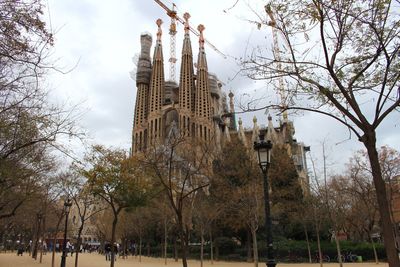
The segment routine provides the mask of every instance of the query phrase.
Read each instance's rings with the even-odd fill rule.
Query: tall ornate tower
[[[212,125],[211,116],[211,105],[208,71],[206,56],[204,46],[204,41],[203,32],[205,28],[201,23],[198,27],[200,33],[199,42],[199,50],[197,66],[197,78],[195,95],[196,99],[195,104],[195,119],[196,125],[195,129],[196,133],[195,136],[201,139],[206,140],[211,140],[211,133],[213,133],[211,130]]]
[[[149,145],[161,140],[162,134],[162,105],[164,101],[164,90],[165,86],[164,71],[163,55],[161,38],[162,34],[161,26],[162,20],[158,18],[157,23],[158,27],[157,38],[153,59],[153,67],[150,84],[150,92],[149,107],[148,124],[147,126],[149,135],[148,142]]]
[[[194,100],[195,102],[194,93],[194,78],[193,57],[192,50],[189,33],[189,24],[188,20],[190,17],[189,13],[184,13],[185,23],[185,33],[184,37],[182,50],[180,74],[179,93],[179,127],[180,133],[186,136],[190,136],[193,134],[191,125],[194,123],[192,119],[192,113],[194,109]]]
[[[142,34],[140,38],[141,38],[141,49],[136,76],[137,95],[136,99],[134,120],[134,124],[132,136],[132,151],[134,152],[143,150],[146,146],[147,140],[147,127],[148,109],[149,89],[152,70],[150,55],[150,50],[152,43],[152,37],[148,34]]]

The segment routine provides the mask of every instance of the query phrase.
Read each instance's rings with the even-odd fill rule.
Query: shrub
[[[220,255],[223,255],[232,254],[238,246],[231,238],[227,237],[217,237],[214,242],[216,247],[218,247]]]

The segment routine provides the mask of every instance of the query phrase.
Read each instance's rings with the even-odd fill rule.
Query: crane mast
[[[170,80],[175,81],[176,81],[176,60],[177,62],[176,55],[176,34],[177,32],[176,27],[177,13],[175,10],[176,5],[173,2],[172,7],[172,9],[168,8],[164,3],[158,0],[154,1],[159,4],[165,11],[166,9],[167,15],[171,18],[170,29],[169,27],[170,41],[170,60],[169,58],[170,66],[169,74],[170,76]]]
[[[176,67],[176,32],[177,34],[176,27],[176,21],[178,21],[182,24],[185,25],[185,20],[178,16],[176,10],[175,11],[176,6],[173,2],[172,7],[172,9],[168,8],[162,1],[158,0],[153,0],[166,11],[167,15],[171,18],[171,22],[169,31],[170,37],[170,60],[169,58],[170,66],[170,80],[175,81],[176,81],[176,77],[175,73]],[[209,46],[215,51],[226,59],[227,57],[225,54],[220,51],[211,43],[208,40],[204,39],[204,42]],[[189,30],[193,33],[198,37],[200,36],[200,33],[189,25]]]
[[[170,60],[169,58],[170,66],[170,80],[175,81],[176,81],[176,60],[177,62],[176,55],[176,32],[177,34],[176,27],[176,16],[175,5],[173,2],[173,6],[171,11],[169,15],[171,18],[171,22],[169,31],[170,37]]]
[[[281,72],[282,69],[280,53],[279,49],[278,36],[278,31],[276,27],[276,21],[270,4],[265,5],[265,10],[268,15],[270,19],[269,26],[273,27],[272,28],[273,46],[273,53],[275,58],[277,71]],[[288,121],[288,117],[286,107],[286,96],[284,87],[284,83],[282,75],[278,73],[279,76],[278,81],[278,91],[280,96],[281,104],[282,108],[284,109],[282,114],[284,123]]]

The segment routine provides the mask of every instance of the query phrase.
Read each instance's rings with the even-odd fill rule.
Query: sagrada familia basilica
[[[214,148],[219,149],[235,135],[250,149],[258,137],[261,130],[266,130],[273,143],[286,145],[297,169],[303,189],[308,183],[305,153],[309,148],[294,138],[295,131],[293,123],[285,117],[277,127],[273,125],[271,116],[268,116],[268,126],[264,129],[257,124],[257,119],[253,118],[253,127],[244,129],[241,119],[236,122],[234,106],[234,95],[231,91],[227,94],[217,76],[208,72],[208,67],[204,44],[203,32],[204,27],[199,24],[199,46],[196,62],[192,49],[188,20],[186,18],[185,30],[181,55],[179,84],[173,81],[167,81],[164,74],[164,62],[162,40],[161,20],[157,20],[158,30],[152,59],[150,55],[152,43],[152,36],[147,33],[140,35],[141,51],[137,65],[136,82],[137,91],[132,136],[132,154],[139,153],[144,151],[153,144],[165,141],[171,131],[175,130],[182,136],[195,138],[208,142],[213,142]]]

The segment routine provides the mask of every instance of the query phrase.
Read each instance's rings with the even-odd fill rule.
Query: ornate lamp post
[[[66,261],[66,256],[67,251],[66,250],[67,236],[68,218],[69,212],[72,205],[72,203],[70,199],[68,197],[64,204],[65,221],[64,235],[63,244],[63,248],[61,260],[61,267],[65,267]]]
[[[263,131],[259,136],[259,142],[254,142],[254,149],[257,153],[258,158],[258,162],[263,174],[264,181],[263,185],[264,194],[265,220],[265,228],[267,240],[267,264],[266,262],[267,267],[275,267],[276,263],[274,257],[272,231],[271,226],[272,228],[271,214],[269,196],[268,171],[270,165],[271,159],[271,153],[272,145],[271,140],[264,141],[265,134]]]

